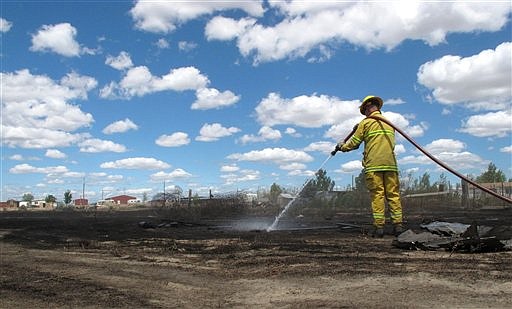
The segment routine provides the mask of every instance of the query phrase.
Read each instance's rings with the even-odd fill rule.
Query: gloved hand
[[[331,153],[332,156],[335,156],[336,153],[341,150],[341,148],[339,144],[338,143],[335,147],[335,148]]]

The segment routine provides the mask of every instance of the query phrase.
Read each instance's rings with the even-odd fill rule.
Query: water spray
[[[275,230],[280,220],[288,210],[293,204],[295,202],[296,198],[300,196],[305,187],[314,179],[310,178],[304,183],[297,195],[290,200],[285,207],[279,214],[275,219],[274,222],[265,230],[268,232]],[[316,176],[318,173],[324,166],[335,154],[335,151],[328,156],[320,166],[315,174]],[[354,126],[351,132],[347,135],[343,141],[343,143],[346,143],[349,139],[355,132],[357,128],[357,124],[356,126]]]
[[[314,178],[309,178],[303,185],[296,196],[291,199],[284,208],[275,219],[271,226],[268,227],[266,231],[269,232],[275,230],[280,220],[288,210],[295,201],[297,197],[299,197],[304,189],[313,179]],[[316,176],[318,173],[329,160],[332,156],[333,155],[329,155],[323,163],[315,174]]]

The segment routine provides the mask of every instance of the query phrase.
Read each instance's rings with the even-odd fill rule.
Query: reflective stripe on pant
[[[395,224],[402,224],[402,210],[400,198],[398,172],[382,171],[379,172],[370,172],[366,173],[366,181],[367,187],[370,192],[372,209],[374,222],[374,226],[379,227],[384,227],[385,223],[385,200],[387,200],[392,223]]]

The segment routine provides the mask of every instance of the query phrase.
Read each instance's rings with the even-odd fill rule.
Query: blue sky
[[[27,192],[40,199],[51,193],[61,201],[65,190],[72,190],[74,199],[82,196],[82,183],[86,184],[85,197],[93,201],[118,194],[150,197],[174,186],[200,194],[266,189],[274,182],[286,188],[300,187],[324,162],[337,141],[343,139],[362,118],[357,109],[361,99],[370,94],[383,97],[383,114],[441,160],[463,174],[480,175],[491,161],[511,179],[512,81],[511,5],[509,1],[365,1],[118,1],[112,2],[64,1],[2,1],[0,18],[2,109],[1,200],[20,199]],[[396,152],[402,175],[417,178],[428,171],[432,182],[438,180],[441,170],[402,138],[397,138]],[[360,171],[362,150],[338,154],[324,165],[328,176],[344,189]],[[459,181],[445,172],[451,182]]]

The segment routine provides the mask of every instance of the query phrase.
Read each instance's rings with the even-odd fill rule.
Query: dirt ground
[[[351,212],[339,213],[334,217],[314,220],[306,218],[288,219],[287,226],[300,228],[268,232],[263,228],[272,222],[272,218],[176,219],[163,210],[77,212],[51,211],[0,212],[0,308],[512,308],[512,252],[466,253],[439,251],[406,251],[392,246],[393,236],[376,239],[366,234],[366,224],[369,220],[368,214]],[[511,208],[502,210],[461,211],[408,214],[407,225],[415,231],[422,221],[433,219],[464,223],[478,222],[487,225],[512,224]],[[339,222],[364,226],[360,228],[335,228]]]

